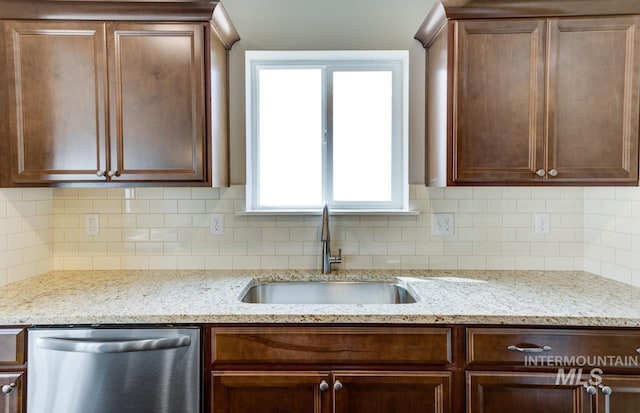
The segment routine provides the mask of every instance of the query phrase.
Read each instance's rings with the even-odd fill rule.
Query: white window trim
[[[284,62],[291,63],[295,62],[308,67],[322,67],[333,65],[341,65],[348,69],[354,69],[366,64],[368,68],[387,67],[393,62],[397,66],[394,70],[394,82],[398,82],[401,89],[400,97],[394,96],[393,115],[400,122],[394,122],[395,128],[401,139],[394,141],[394,151],[399,151],[402,160],[400,170],[393,171],[392,184],[393,198],[398,200],[397,204],[368,202],[354,203],[335,203],[323,192],[324,199],[332,205],[332,211],[344,213],[400,214],[412,213],[409,209],[408,160],[408,103],[409,77],[408,73],[409,63],[408,51],[249,51],[245,51],[246,126],[246,202],[244,214],[317,214],[321,207],[310,208],[257,206],[255,197],[256,185],[256,160],[257,154],[254,148],[257,144],[257,128],[252,127],[257,123],[257,97],[254,93],[257,86],[257,67],[266,65],[276,67]],[[330,165],[323,165],[326,174],[325,179],[328,186],[332,185]],[[332,97],[326,91],[332,89],[323,84],[323,104]],[[329,125],[323,125],[327,131]],[[329,75],[324,79],[332,79]],[[325,150],[330,150],[329,144]]]

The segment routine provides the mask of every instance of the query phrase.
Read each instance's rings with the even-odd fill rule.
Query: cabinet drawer
[[[544,367],[557,368],[563,366],[574,365],[600,367],[631,368],[640,369],[640,331],[618,330],[520,329],[512,329],[468,328],[467,333],[467,364],[502,364],[535,367]]]
[[[25,345],[25,329],[11,329],[7,328],[5,329],[0,329],[0,365],[20,365],[24,363],[25,359],[25,353],[24,349]]]
[[[451,332],[449,328],[396,328],[372,327],[352,328],[282,327],[262,328],[240,327],[212,327],[211,332],[212,344],[211,363],[256,364],[338,364],[451,364]]]

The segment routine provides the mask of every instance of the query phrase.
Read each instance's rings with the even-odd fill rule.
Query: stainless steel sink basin
[[[401,304],[416,303],[416,298],[406,287],[394,282],[329,281],[302,281],[298,282],[276,282],[258,283],[250,287],[239,300],[246,303],[277,304]]]

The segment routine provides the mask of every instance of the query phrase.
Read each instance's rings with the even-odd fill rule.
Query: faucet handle
[[[330,258],[330,262],[333,263],[341,263],[342,261],[342,251],[340,247],[338,250],[338,255],[336,256],[331,256]]]

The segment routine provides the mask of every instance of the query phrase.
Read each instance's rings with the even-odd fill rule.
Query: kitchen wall
[[[583,269],[640,286],[640,188],[424,188],[424,51],[412,37],[435,0],[404,0],[393,4],[385,0],[326,0],[321,2],[305,0],[224,0],[224,4],[242,37],[230,53],[232,187],[220,189],[197,188],[75,189],[0,189],[0,285],[47,271],[53,267],[59,269],[320,268],[319,216],[237,216],[234,211],[243,209],[245,176],[244,83],[244,50],[279,49],[405,49],[410,51],[410,174],[412,207],[421,214],[402,216],[334,216],[332,231],[333,247],[343,249],[344,261],[340,268]],[[431,236],[430,217],[431,212],[455,212],[455,233],[452,237]],[[533,234],[533,213],[549,212],[552,232],[545,237]],[[84,213],[100,213],[101,234],[97,237],[84,236]],[[211,213],[225,214],[225,235],[212,237],[207,231]]]
[[[244,185],[220,189],[199,188],[75,189],[54,189],[54,261],[57,269],[253,269],[320,268],[320,216],[246,216],[233,213],[244,208]],[[431,188],[411,186],[411,206],[421,214],[398,216],[333,216],[332,235],[333,247],[343,249],[344,263],[336,268],[358,269],[375,268],[414,269],[545,269],[580,270],[583,265],[583,188]],[[453,236],[431,236],[431,212],[455,213],[455,232]],[[533,229],[533,213],[549,212],[552,231],[548,236],[535,235]],[[102,230],[99,236],[91,237],[84,234],[84,213],[99,213]],[[224,213],[225,233],[221,236],[208,235],[210,213]]]
[[[386,0],[325,0],[321,1],[301,0],[222,0],[242,39],[230,51],[230,124],[231,180],[233,184],[245,185],[245,123],[244,58],[246,50],[409,50],[409,97],[409,181],[418,184],[424,183],[425,52],[422,46],[413,37],[436,0],[405,0],[393,2]]]
[[[52,189],[0,189],[0,286],[45,272],[49,271],[53,268],[52,249],[53,236],[52,219],[53,208]]]
[[[584,193],[584,264],[585,270],[640,287],[640,188],[585,188]]]
[[[0,189],[0,286],[53,269],[80,269],[277,268],[320,268],[319,217],[245,216],[234,214],[244,206],[244,186],[227,188],[45,189]],[[332,221],[333,246],[342,249],[345,259],[340,268],[582,269],[640,287],[640,188],[430,188],[411,186],[411,205],[422,214],[410,216],[338,216]],[[430,235],[430,216],[432,212],[455,212],[456,235],[448,237]],[[550,214],[551,234],[537,237],[533,230],[533,215],[536,211]],[[99,213],[101,220],[101,234],[95,237],[84,236],[84,213]],[[208,236],[209,213],[223,213],[225,217],[225,235]]]

